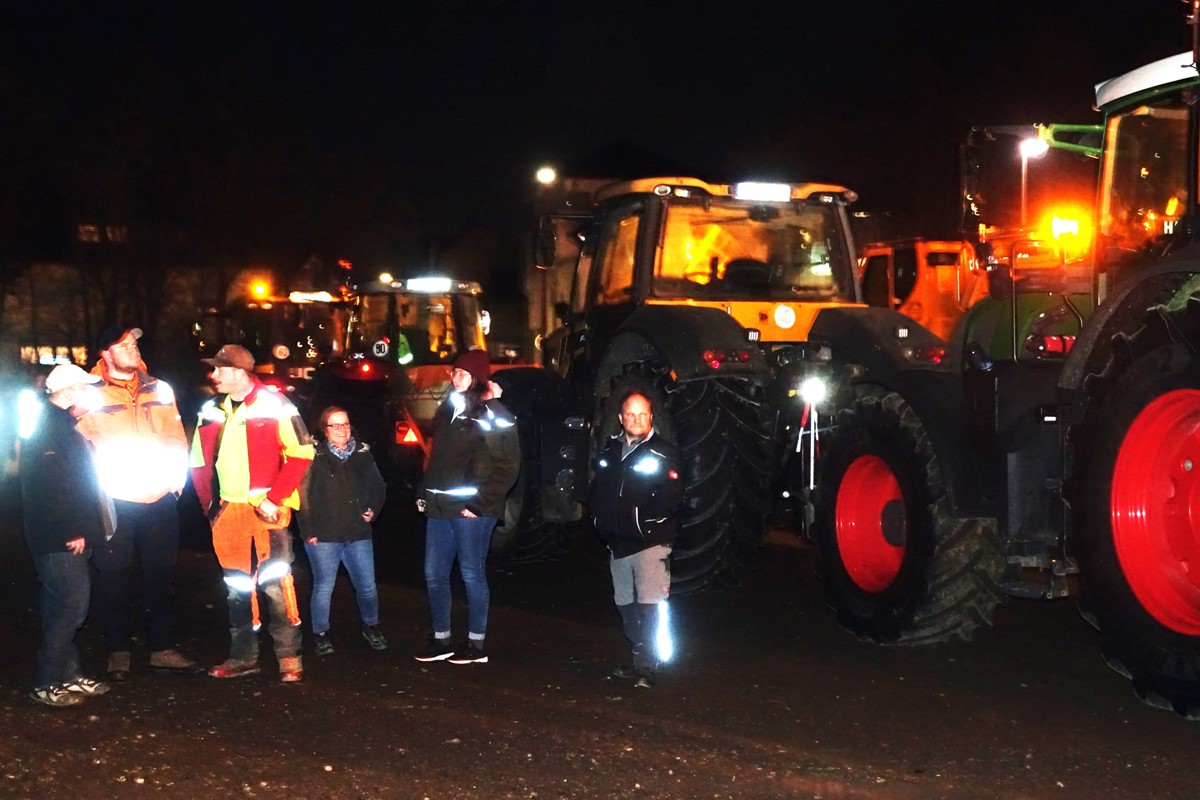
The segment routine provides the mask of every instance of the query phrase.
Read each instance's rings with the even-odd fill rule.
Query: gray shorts
[[[616,605],[626,605],[634,603],[651,604],[658,603],[669,598],[670,580],[670,563],[669,558],[672,548],[664,545],[657,545],[623,558],[611,558],[610,565]]]

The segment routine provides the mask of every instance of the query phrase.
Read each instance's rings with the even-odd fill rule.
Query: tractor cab
[[[471,349],[485,350],[490,315],[480,307],[481,286],[477,283],[442,277],[395,278],[385,273],[376,280],[363,282],[356,287],[340,356],[325,363],[317,372],[318,406],[341,405],[348,410],[361,436],[379,450],[411,483],[426,455],[434,414],[451,389],[450,366],[459,354]]]
[[[543,338],[546,362],[562,374],[592,374],[611,336],[638,308],[672,306],[713,309],[723,313],[747,331],[745,340],[767,346],[804,342],[814,319],[823,308],[859,303],[854,254],[846,210],[857,196],[845,187],[823,184],[713,184],[691,178],[650,178],[606,184],[595,191],[590,215],[576,215],[579,252],[569,300],[559,305],[558,316],[565,326]],[[549,268],[562,261],[559,250],[571,241],[554,235],[539,240],[538,265]],[[725,348],[715,348],[706,362],[746,357]],[[543,220],[542,232],[555,230]]]

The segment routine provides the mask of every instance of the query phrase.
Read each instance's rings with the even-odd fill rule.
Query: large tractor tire
[[[969,640],[978,626],[991,623],[992,612],[1001,599],[998,583],[1005,561],[993,519],[955,517],[949,498],[941,464],[922,420],[899,394],[875,386],[860,386],[853,405],[838,413],[835,428],[822,439],[822,456],[815,501],[815,536],[827,601],[836,612],[841,625],[861,638],[884,644],[920,645],[958,639]]]
[[[1138,696],[1149,705],[1172,710],[1190,719],[1200,719],[1200,354],[1200,311],[1193,309],[1162,316],[1131,338],[1120,337],[1105,371],[1085,384],[1091,397],[1082,427],[1072,432],[1078,474],[1071,484],[1082,577],[1080,611],[1102,634],[1102,652],[1109,667],[1130,679]]]
[[[598,387],[599,402],[593,429],[593,447],[599,449],[609,437],[619,432],[619,401],[631,389],[647,394],[652,404],[655,430],[678,446],[684,497],[679,517],[680,529],[672,554],[672,592],[681,593],[734,586],[749,567],[760,541],[776,464],[769,435],[770,420],[759,388],[737,379],[708,379],[677,383],[664,366],[646,363],[630,364],[604,387]]]

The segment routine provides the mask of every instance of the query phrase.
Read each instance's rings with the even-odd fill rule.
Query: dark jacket
[[[372,525],[361,517],[367,509],[374,509],[377,517],[386,495],[386,485],[366,444],[359,444],[351,455],[344,461],[332,453],[326,440],[316,446],[314,459],[299,487],[300,506],[297,516],[300,533],[303,539],[315,538],[322,542],[348,542],[372,538]]]
[[[430,518],[447,519],[460,516],[464,508],[476,515],[503,518],[507,494],[516,482],[521,466],[521,452],[515,418],[498,399],[486,400],[452,420],[454,392],[437,411],[432,451],[417,497],[426,501],[425,512]]]
[[[104,546],[106,539],[100,488],[89,446],[86,439],[76,430],[75,421],[70,412],[47,402],[41,412],[34,433],[21,443],[19,474],[22,493],[25,535],[30,551],[34,556],[67,552],[65,546],[68,541],[83,537],[89,547]]]
[[[651,430],[649,436],[622,458],[624,433],[612,437],[597,459],[588,504],[596,531],[609,547],[615,558],[623,558],[657,545],[672,545],[678,531],[676,516],[682,501],[683,489],[679,477],[677,448]]]

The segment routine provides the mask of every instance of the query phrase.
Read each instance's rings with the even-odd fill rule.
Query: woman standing
[[[520,467],[520,450],[515,419],[499,400],[500,389],[490,381],[490,363],[486,352],[472,349],[456,358],[451,373],[452,391],[436,414],[433,445],[425,475],[417,496],[417,509],[427,514],[425,576],[433,631],[424,650],[414,657],[419,661],[447,660],[454,664],[486,663],[489,659],[484,649],[490,597],[485,568],[492,532],[504,509],[507,494],[516,481]],[[451,644],[451,599],[450,576],[456,556],[466,590],[468,609],[468,638],[456,647]]]
[[[316,448],[315,457],[300,487],[299,526],[312,571],[313,583],[310,614],[316,654],[324,656],[334,652],[329,633],[331,598],[340,564],[345,565],[355,591],[362,625],[362,635],[374,650],[387,649],[387,641],[379,629],[379,607],[375,573],[371,522],[376,518],[385,498],[386,487],[368,447],[355,441],[347,412],[339,407],[330,405],[319,417],[317,428],[323,439]]]

